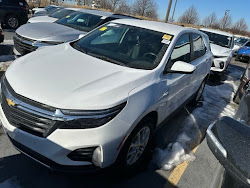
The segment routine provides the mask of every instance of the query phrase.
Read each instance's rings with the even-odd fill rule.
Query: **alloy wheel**
[[[143,127],[137,134],[131,144],[128,150],[127,156],[126,159],[127,165],[133,165],[140,157],[144,151],[148,143],[150,136],[150,129],[147,125],[146,127]]]

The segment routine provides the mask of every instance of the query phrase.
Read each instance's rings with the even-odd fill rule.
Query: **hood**
[[[214,56],[220,56],[225,57],[229,56],[232,52],[232,49],[224,47],[222,47],[218,45],[214,44],[210,44],[211,46],[211,50]]]
[[[78,39],[79,35],[84,34],[87,32],[80,31],[60,24],[54,23],[50,23],[42,22],[40,23],[29,23],[22,26],[17,29],[16,32],[19,35],[30,39],[42,41],[58,41],[65,42],[74,40]]]
[[[80,52],[74,49],[68,43],[51,47],[47,47],[36,51],[20,58],[13,62],[6,73],[6,77],[15,92],[32,100],[51,106],[62,109],[80,109],[93,110],[111,108],[127,100],[130,91],[149,80],[153,76],[153,71],[134,69],[125,67],[101,60]]]
[[[46,22],[53,23],[54,22],[58,20],[59,19],[47,16],[39,16],[37,17],[33,17],[28,20],[29,23]]]

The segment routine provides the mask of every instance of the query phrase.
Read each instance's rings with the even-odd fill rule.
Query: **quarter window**
[[[250,42],[249,42],[244,46],[250,47]]]
[[[206,52],[206,47],[203,40],[201,35],[197,34],[192,34],[192,38],[193,42],[194,53],[193,60],[195,60],[199,58],[205,54]]]
[[[191,61],[191,50],[190,39],[189,34],[185,34],[181,36],[177,42],[175,47],[170,58],[170,62],[169,63],[171,67],[176,61],[182,61],[188,63],[192,62]]]

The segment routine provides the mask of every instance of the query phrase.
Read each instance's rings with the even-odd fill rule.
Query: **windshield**
[[[50,17],[57,18],[59,19],[64,17],[74,12],[74,10],[62,9],[63,10],[58,10],[55,12],[49,15]]]
[[[46,12],[47,11],[53,10],[57,7],[53,6],[48,6],[46,7],[45,8]]]
[[[210,43],[218,45],[223,47],[230,48],[231,48],[232,42],[232,37],[226,36],[227,35],[222,35],[218,34],[205,31],[202,30],[202,32],[206,33],[208,35],[210,42]]]
[[[75,12],[58,20],[56,23],[71,27],[73,28],[87,32],[91,31],[92,30],[99,25],[102,21],[101,16],[99,16],[91,14],[79,12]]]
[[[80,40],[72,44],[73,47],[78,50],[89,55],[109,62],[123,66],[139,69],[151,70],[157,67],[166,51],[170,42],[163,39],[164,33],[154,31],[146,29],[125,25],[119,24],[109,23],[104,25],[100,28],[92,32],[84,37]]]
[[[239,39],[235,40],[235,44],[243,46],[241,45],[245,44],[248,40],[244,38],[237,38]]]
[[[56,7],[55,9],[47,10],[48,15],[52,14],[58,11],[59,10],[64,9],[61,7]]]

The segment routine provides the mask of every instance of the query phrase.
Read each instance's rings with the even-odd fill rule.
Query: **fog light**
[[[92,162],[95,166],[100,167],[101,167],[103,159],[102,160],[103,156],[102,158],[102,152],[100,147],[97,147],[94,151],[92,158]]]
[[[68,154],[68,158],[69,158],[74,161],[86,161],[90,162],[92,161],[92,157],[95,149],[97,148],[95,147],[91,147],[87,148],[83,148],[75,150]]]
[[[224,62],[220,62],[219,65],[220,65],[220,69],[223,69],[224,67]]]

